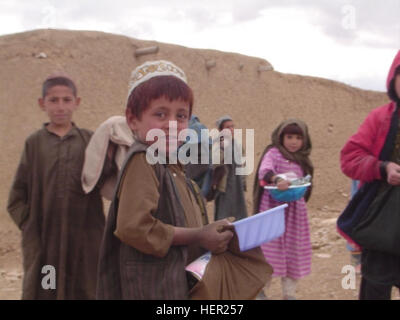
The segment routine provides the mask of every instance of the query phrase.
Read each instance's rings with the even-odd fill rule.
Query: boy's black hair
[[[71,89],[73,93],[74,96],[77,97],[77,89],[75,84],[72,80],[67,77],[61,76],[57,76],[55,77],[47,78],[44,82],[42,86],[42,97],[44,98],[47,94],[49,89],[55,86],[65,86]]]
[[[395,80],[396,76],[400,74],[400,66],[398,66],[395,71],[394,75],[390,82],[388,90],[388,95],[391,100],[398,103],[400,102],[400,98],[396,92],[395,87]]]
[[[163,76],[156,76],[138,85],[131,93],[128,99],[127,108],[137,119],[141,119],[141,116],[145,109],[149,106],[151,101],[159,98],[164,97],[171,101],[180,99],[184,101],[188,102],[190,114],[191,116],[194,100],[192,89],[183,81],[177,77],[169,75],[165,75]]]

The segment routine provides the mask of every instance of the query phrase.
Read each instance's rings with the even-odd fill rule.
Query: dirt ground
[[[306,277],[299,282],[297,293],[297,299],[302,300],[354,300],[358,299],[358,290],[360,282],[360,276],[355,276],[355,288],[344,289],[342,285],[342,281],[349,286],[351,283],[343,280],[346,276],[349,277],[349,272],[341,269],[350,263],[350,257],[348,252],[345,247],[346,243],[336,232],[336,219],[343,207],[337,206],[328,207],[326,206],[319,209],[313,209],[309,210],[312,244],[313,249],[312,262],[312,274]],[[0,229],[0,300],[11,300],[20,299],[22,280],[22,269],[21,252],[19,243],[20,239],[18,232],[12,227],[8,230]],[[279,279],[274,279],[272,283],[269,299],[274,300],[278,300],[282,298],[280,283]],[[400,300],[400,295],[398,291],[393,290],[392,299],[396,300]]]

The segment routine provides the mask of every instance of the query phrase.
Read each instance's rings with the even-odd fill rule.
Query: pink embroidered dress
[[[261,247],[264,255],[268,263],[271,264],[274,270],[273,277],[289,277],[295,279],[299,279],[311,273],[311,260],[312,252],[311,248],[310,231],[306,205],[304,197],[297,201],[288,202],[288,206],[285,210],[285,233],[279,238],[264,244]],[[293,172],[300,177],[304,176],[303,171],[299,164],[285,159],[277,148],[273,147],[265,154],[262,160],[258,174],[258,179],[262,180],[266,173],[271,170],[276,174],[289,172]],[[268,190],[264,190],[260,203],[259,212],[264,211],[282,204],[271,197]]]

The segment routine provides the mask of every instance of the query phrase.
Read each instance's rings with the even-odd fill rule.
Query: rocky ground
[[[310,209],[310,223],[312,232],[311,236],[313,252],[312,263],[312,274],[299,282],[297,298],[303,300],[354,300],[358,298],[358,289],[360,281],[360,276],[355,277],[354,290],[351,286],[349,275],[349,271],[343,270],[345,266],[350,264],[350,258],[349,253],[346,249],[345,242],[336,232],[336,219],[342,208],[339,206],[326,206],[318,209]],[[0,300],[19,299],[21,294],[22,275],[22,266],[19,234],[13,229],[8,230],[0,230]],[[282,298],[281,292],[280,281],[276,279],[272,282],[271,291],[268,297],[273,300],[278,300]],[[400,296],[398,291],[393,290],[392,299],[400,300]],[[346,289],[342,285],[343,282],[351,287]]]

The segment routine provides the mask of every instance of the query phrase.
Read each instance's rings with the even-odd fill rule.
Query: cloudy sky
[[[384,91],[387,73],[394,56],[400,48],[400,0],[203,0],[199,1],[189,0],[85,0],[56,1],[52,0],[0,0],[0,35],[8,34],[41,28],[52,28],[78,30],[95,30],[125,35],[144,40],[153,40],[196,48],[213,49],[238,53],[267,59],[279,72],[316,76],[340,81],[360,88]]]

